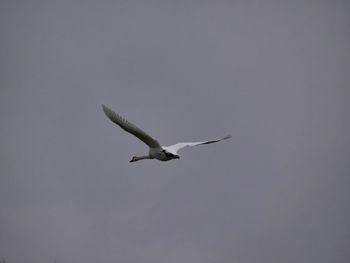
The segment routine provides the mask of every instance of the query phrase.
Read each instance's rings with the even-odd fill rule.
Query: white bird
[[[132,134],[149,146],[149,152],[147,155],[139,156],[133,156],[130,162],[133,162],[145,159],[157,159],[161,161],[168,161],[172,159],[179,159],[180,157],[177,152],[181,149],[187,146],[192,146],[215,143],[223,140],[231,138],[233,136],[228,135],[220,139],[198,142],[182,142],[169,146],[161,146],[157,140],[153,138],[145,132],[116,113],[104,105],[102,104],[103,111],[110,120],[119,126],[126,131]]]

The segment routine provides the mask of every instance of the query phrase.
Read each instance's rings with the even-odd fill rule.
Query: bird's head
[[[138,161],[138,158],[135,156],[133,156],[131,160],[128,162],[133,162]]]

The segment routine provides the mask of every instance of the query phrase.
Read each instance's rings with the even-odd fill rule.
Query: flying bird
[[[220,139],[206,141],[196,142],[182,142],[169,146],[161,146],[158,141],[139,128],[135,125],[131,123],[104,105],[102,103],[102,107],[105,114],[112,122],[120,126],[121,128],[135,136],[149,146],[149,152],[147,155],[139,156],[133,156],[130,162],[133,162],[145,159],[156,159],[162,161],[168,161],[174,159],[179,159],[178,151],[183,148],[189,146],[193,146],[209,144],[218,142],[222,140],[228,139],[232,137],[230,134]]]

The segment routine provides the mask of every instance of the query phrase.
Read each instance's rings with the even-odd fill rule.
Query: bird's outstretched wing
[[[110,109],[104,105],[102,104],[103,111],[110,120],[121,127],[121,128],[137,137],[151,148],[159,148],[161,147],[157,140],[156,140],[135,125],[131,123]]]
[[[183,148],[189,146],[193,146],[209,144],[218,142],[223,140],[228,139],[232,137],[231,135],[228,135],[220,139],[206,141],[198,142],[181,142],[170,146],[162,147],[165,149],[170,152],[174,154],[177,154],[178,151]]]

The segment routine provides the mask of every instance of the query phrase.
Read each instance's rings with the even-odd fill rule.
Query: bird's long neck
[[[137,160],[148,159],[150,159],[150,156],[148,155],[144,155],[142,156],[135,156]]]
[[[135,156],[132,158],[132,162],[133,162],[145,159],[150,159],[152,158],[148,155],[144,155],[142,156]]]

